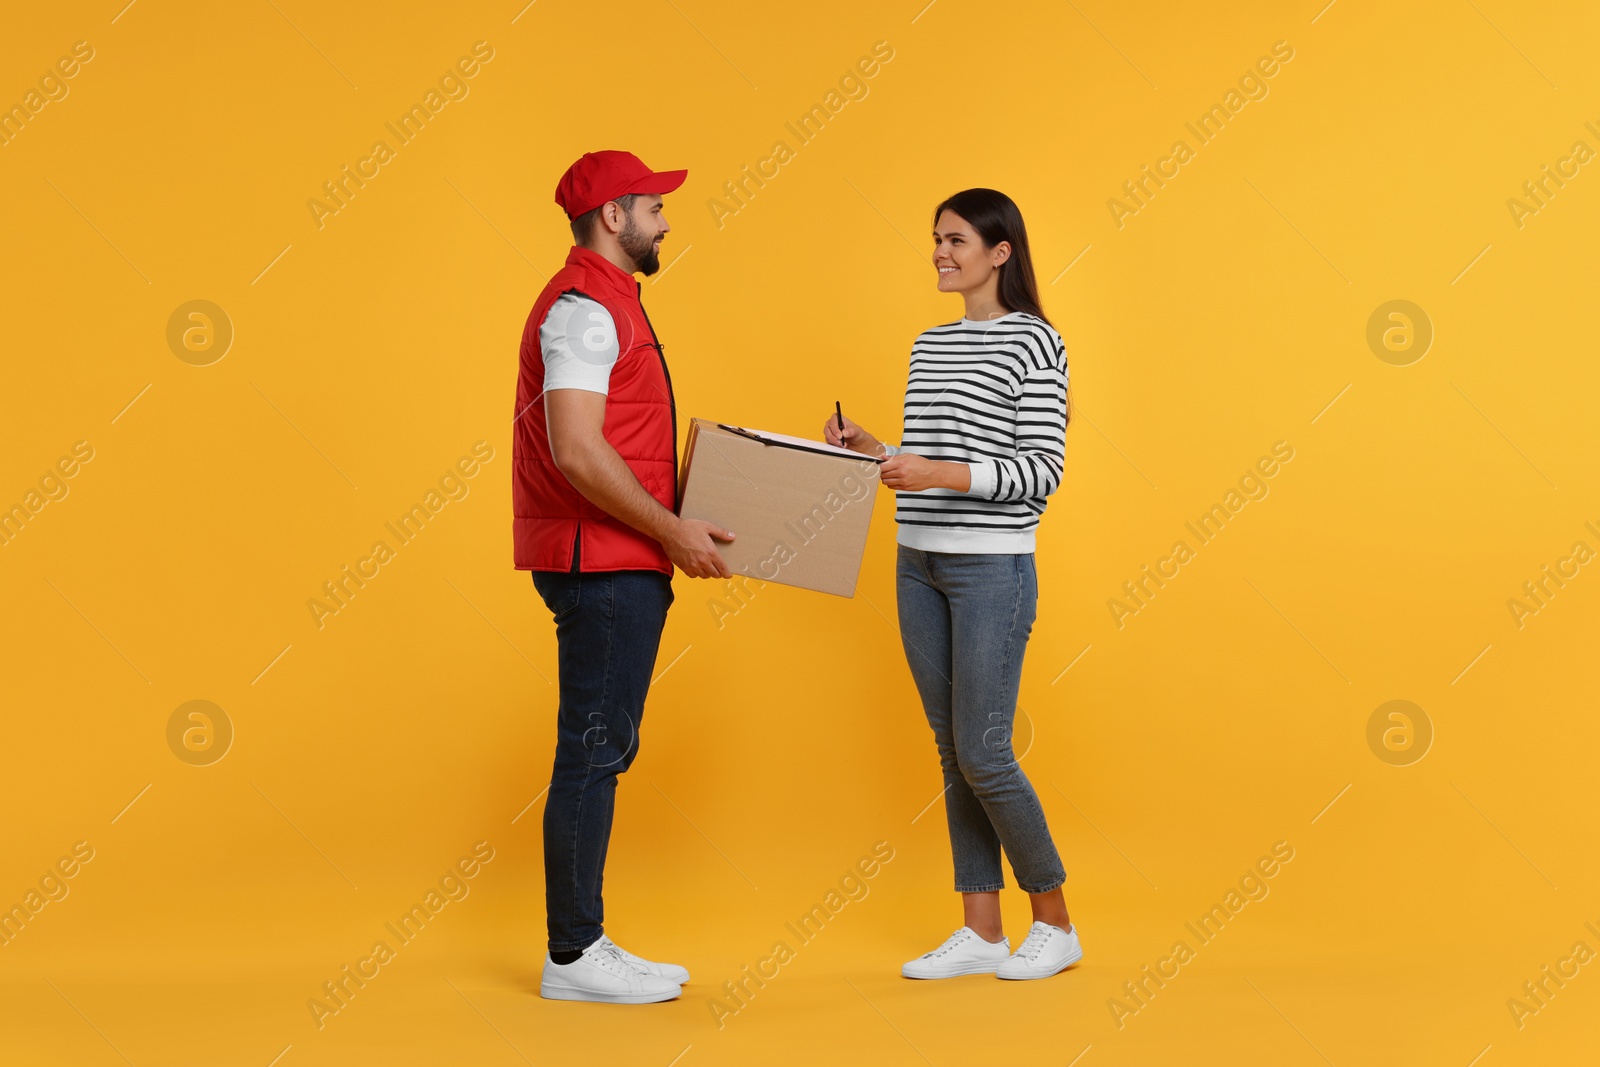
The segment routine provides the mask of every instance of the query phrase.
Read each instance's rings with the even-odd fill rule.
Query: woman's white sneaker
[[[612,947],[623,959],[649,974],[664,978],[680,985],[690,982],[690,974],[686,968],[675,964],[649,961],[630,953],[602,934],[598,942]]]
[[[653,1003],[677,998],[681,993],[680,984],[647,972],[627,960],[613,944],[603,938],[589,946],[578,960],[559,966],[547,955],[541,982],[541,996],[547,999],[630,1004]]]
[[[998,978],[1018,980],[1049,978],[1082,959],[1083,953],[1075,927],[1066,930],[1035,920],[1026,938],[1017,951],[1000,965],[997,971]]]
[[[1003,938],[999,943],[992,943],[985,940],[969,927],[964,926],[952,934],[939,948],[903,965],[902,974],[906,978],[925,979],[939,979],[965,975],[994,973],[1007,959],[1010,953],[1009,941]]]

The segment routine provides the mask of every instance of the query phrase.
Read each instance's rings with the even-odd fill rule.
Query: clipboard
[[[847,449],[792,436],[754,430],[717,422],[717,428],[766,444],[856,461],[866,460],[881,465],[888,457],[873,457]]]

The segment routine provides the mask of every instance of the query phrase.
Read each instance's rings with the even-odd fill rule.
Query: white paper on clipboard
[[[867,456],[843,447],[831,445],[824,442],[794,436],[724,424],[718,424],[729,430],[767,443],[858,460],[869,460],[875,462],[882,462],[880,458]]]

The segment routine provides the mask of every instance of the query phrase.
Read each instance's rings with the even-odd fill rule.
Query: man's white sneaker
[[[964,926],[952,934],[939,948],[903,965],[902,974],[906,978],[925,979],[939,979],[965,975],[994,973],[1007,959],[1010,952],[1009,941],[1003,938],[1000,943],[992,943],[985,940],[969,927]]]
[[[622,958],[645,972],[681,985],[690,982],[690,973],[682,966],[669,963],[659,963],[643,959],[623,949],[603,934],[598,941],[615,949]]]
[[[1000,965],[997,972],[998,978],[1018,980],[1046,978],[1054,975],[1080,960],[1083,955],[1075,925],[1065,931],[1058,927],[1037,921],[1032,924],[1028,935],[1015,954]]]
[[[679,984],[642,970],[623,957],[614,945],[602,939],[589,946],[578,960],[566,965],[558,965],[547,955],[541,982],[541,997],[556,1000],[635,1004],[658,1002],[677,998],[682,993]]]

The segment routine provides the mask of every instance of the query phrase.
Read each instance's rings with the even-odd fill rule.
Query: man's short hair
[[[571,221],[571,228],[575,243],[587,246],[599,221],[599,212],[605,206],[602,204]],[[634,202],[641,194],[624,194],[614,199],[625,215],[630,213]]]

